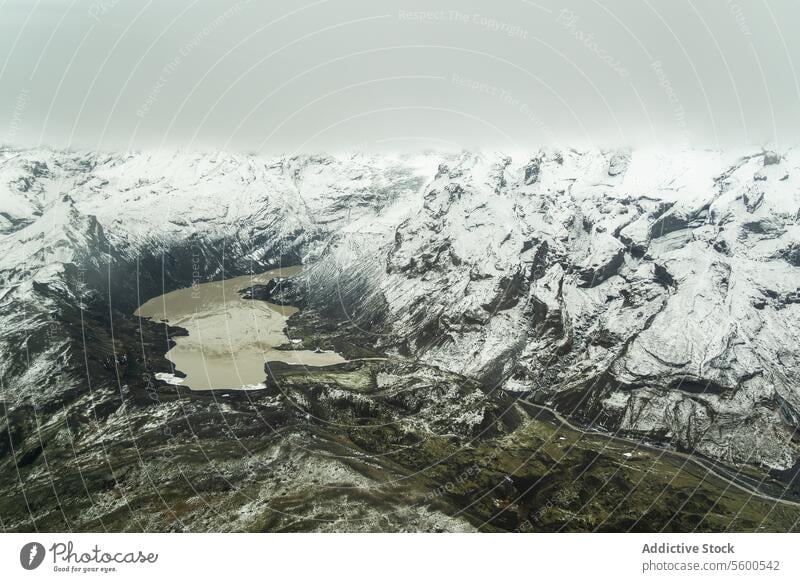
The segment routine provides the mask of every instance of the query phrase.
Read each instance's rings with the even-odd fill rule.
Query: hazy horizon
[[[790,1],[737,0],[711,4],[690,2],[588,2],[518,1],[487,5],[472,0],[453,6],[438,0],[421,5],[387,0],[365,3],[318,0],[295,6],[241,2],[188,1],[135,3],[124,0],[46,0],[35,3],[7,0],[0,9],[0,143],[16,147],[48,146],[57,149],[231,151],[272,155],[288,152],[510,150],[524,151],[548,146],[601,147],[689,147],[699,149],[783,149],[797,144],[800,124],[800,89],[793,58],[800,53],[800,40],[787,29],[800,15],[800,6]]]

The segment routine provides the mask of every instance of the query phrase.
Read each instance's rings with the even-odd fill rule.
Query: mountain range
[[[268,418],[269,428],[303,422],[267,399],[256,404],[236,394],[198,396],[154,378],[171,367],[163,356],[177,330],[164,324],[138,322],[131,313],[147,299],[195,283],[301,263],[307,267],[282,290],[301,310],[296,329],[314,329],[345,352],[358,349],[395,362],[371,377],[381,391],[389,380],[419,392],[411,420],[361,396],[339,394],[325,382],[305,389],[303,414],[338,397],[361,417],[368,413],[438,435],[515,435],[514,447],[526,445],[503,410],[542,406],[584,430],[689,454],[760,482],[773,480],[788,491],[793,485],[800,447],[800,153],[766,151],[546,149],[527,154],[488,152],[264,156],[217,152],[81,152],[42,149],[0,151],[0,383],[4,411],[0,454],[7,504],[0,503],[4,527],[27,529],[62,519],[82,530],[120,510],[127,498],[119,484],[149,462],[153,472],[169,461],[126,458],[121,474],[107,450],[152,435],[153,452],[168,447],[178,429],[167,434],[156,425],[188,422],[190,435],[212,434],[221,457],[251,463],[237,448],[244,438],[259,438],[252,414]],[[408,528],[466,530],[481,522],[415,497],[422,514],[394,507]],[[246,521],[254,502],[228,496],[228,528],[274,528],[276,523]],[[90,517],[69,513],[69,498],[49,509],[44,501],[51,492],[92,499]],[[305,486],[332,460],[317,453],[287,480]],[[210,513],[185,507],[195,529],[224,527]],[[338,466],[346,483],[360,482],[370,471]],[[284,463],[309,446],[306,435],[281,455]],[[375,515],[363,518],[377,528],[382,511],[360,499]],[[225,407],[227,423],[214,421],[211,406]],[[143,523],[141,529],[165,529],[165,520]],[[148,489],[146,470],[130,488]],[[24,502],[23,512],[13,517],[7,507]],[[230,431],[238,437],[226,443],[219,435]],[[171,485],[150,486],[158,494]]]

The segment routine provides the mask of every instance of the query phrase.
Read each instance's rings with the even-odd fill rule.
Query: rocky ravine
[[[42,150],[3,151],[0,160],[0,281],[0,352],[6,441],[0,444],[6,475],[20,496],[29,480],[41,480],[43,499],[61,483],[46,468],[69,462],[69,446],[100,474],[104,443],[123,440],[121,430],[155,434],[151,417],[177,422],[207,419],[209,403],[153,381],[153,374],[169,366],[162,358],[171,331],[137,330],[129,315],[144,299],[190,283],[301,260],[312,265],[295,284],[294,296],[305,308],[378,352],[408,356],[424,368],[465,376],[553,406],[582,424],[665,443],[737,465],[755,465],[787,476],[797,461],[798,369],[800,202],[795,152],[769,153],[544,151],[514,158],[470,153],[447,155],[262,158],[227,154],[91,154]],[[276,415],[275,426],[295,426],[306,418],[271,402],[252,405],[233,429],[247,432],[260,415]],[[423,527],[453,529],[447,508],[437,508]],[[113,472],[100,480],[113,499],[127,499]],[[225,521],[193,516],[200,528]],[[267,527],[256,512],[246,527]],[[150,392],[161,394],[156,408],[148,407]],[[326,435],[324,442],[341,444],[341,435]],[[162,433],[151,453],[168,445]],[[202,476],[205,459],[197,457],[195,471]],[[434,407],[437,391],[431,391],[426,407]],[[363,406],[348,396],[346,406]],[[186,456],[198,453],[188,442]]]

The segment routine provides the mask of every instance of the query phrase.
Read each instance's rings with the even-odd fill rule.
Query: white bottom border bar
[[[0,534],[0,580],[109,580],[184,579],[193,581],[304,580],[348,581],[421,580],[614,580],[678,579],[683,580],[797,580],[797,537],[787,534],[304,534]]]

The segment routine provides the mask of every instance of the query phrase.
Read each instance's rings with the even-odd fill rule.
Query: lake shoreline
[[[195,391],[212,390],[261,390],[266,388],[266,374],[264,364],[270,360],[313,367],[343,362],[344,358],[334,352],[300,349],[287,349],[294,343],[286,334],[287,320],[299,310],[291,305],[280,305],[243,296],[242,290],[280,278],[289,278],[300,273],[304,266],[292,266],[259,273],[204,283],[198,283],[152,298],[138,307],[133,315],[184,329],[187,333],[171,338],[175,345],[164,355],[175,367],[171,372],[160,372],[159,380],[172,385],[179,385]]]

